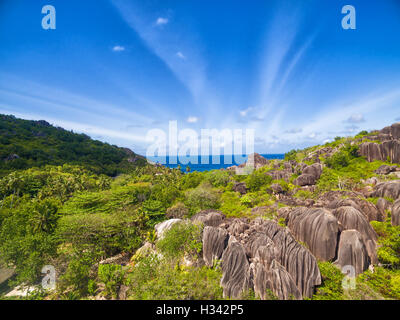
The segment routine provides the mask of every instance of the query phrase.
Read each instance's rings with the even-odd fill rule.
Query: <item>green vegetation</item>
[[[141,157],[128,150],[90,139],[89,137],[83,134],[78,134],[59,128],[54,127],[44,121],[31,121],[18,119],[13,116],[0,115],[0,174],[3,175],[11,172],[14,170],[26,169],[32,167],[41,167],[45,165],[51,165],[76,164],[91,170],[97,173],[103,173],[107,175],[114,176],[123,172],[127,172],[136,165],[140,164],[143,165],[145,160]],[[129,158],[136,161],[135,165],[127,161]]]
[[[392,226],[391,221],[390,214],[385,222],[380,222],[376,221],[370,222],[379,236],[379,240],[378,242],[379,246],[378,251],[378,257],[380,262],[391,267],[392,268],[396,268],[400,267],[400,226]]]
[[[213,268],[201,267],[202,235],[203,226],[189,222],[188,218],[203,210],[219,210],[228,217],[275,219],[281,227],[286,227],[285,218],[278,219],[277,209],[286,205],[282,198],[292,197],[293,202],[309,199],[317,200],[322,192],[332,190],[358,190],[366,186],[361,180],[377,175],[373,172],[386,162],[380,161],[368,162],[358,155],[358,142],[348,138],[339,138],[323,147],[339,148],[331,157],[318,153],[320,146],[290,151],[284,158],[311,164],[316,153],[325,166],[316,188],[300,188],[292,183],[300,173],[298,169],[288,181],[273,179],[267,171],[284,169],[283,162],[275,161],[246,175],[236,175],[234,171],[216,170],[205,172],[189,172],[141,163],[140,159],[133,164],[134,153],[40,122],[19,120],[8,116],[0,116],[0,264],[15,268],[16,274],[9,283],[1,285],[0,292],[18,284],[36,285],[42,277],[41,270],[44,265],[54,265],[57,271],[57,288],[55,292],[34,291],[25,299],[90,299],[102,297],[109,299],[117,298],[122,287],[128,299],[222,299],[220,260]],[[378,257],[383,267],[376,267],[374,272],[366,271],[357,278],[357,289],[345,291],[342,286],[343,274],[332,262],[319,262],[323,283],[317,288],[313,299],[400,299],[400,227],[391,226],[389,213],[386,222],[371,222],[379,237]],[[173,225],[159,241],[154,229],[155,224],[170,218],[188,219]],[[247,189],[246,195],[234,191],[236,182],[245,182]],[[123,267],[110,258],[116,256],[128,257]],[[279,184],[284,195],[274,193],[272,184]],[[246,295],[245,299],[256,299],[251,289]],[[145,244],[148,251],[136,251]],[[358,135],[357,139],[369,135],[365,132]],[[368,198],[375,205],[378,198]]]
[[[170,229],[166,231],[164,237],[157,242],[157,247],[164,256],[171,259],[176,259],[183,258],[185,254],[189,256],[193,259],[195,259],[202,249],[201,234],[202,236],[202,227],[198,225],[194,224],[190,222],[181,222],[173,225]]]

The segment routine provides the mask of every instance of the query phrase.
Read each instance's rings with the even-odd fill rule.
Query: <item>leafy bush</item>
[[[359,281],[367,284],[376,291],[383,295],[384,297],[394,299],[400,299],[400,270],[388,270],[382,267],[375,267],[374,273],[369,270],[359,276]]]
[[[98,277],[101,282],[105,284],[105,290],[104,295],[112,297],[116,299],[119,286],[123,283],[124,273],[121,265],[107,264],[102,264],[104,265],[99,265],[98,270]]]
[[[333,156],[329,157],[325,160],[325,164],[330,168],[335,169],[340,169],[348,166],[349,164],[350,159],[347,153],[346,153],[342,151],[338,151],[340,152],[336,152]]]
[[[167,209],[167,211],[166,215],[167,219],[177,218],[180,219],[187,218],[189,213],[189,211],[187,207],[182,202],[178,202],[178,203],[171,207]]]
[[[298,150],[292,149],[294,150],[291,150],[285,154],[284,159],[287,161],[293,160],[297,160],[297,156]]]
[[[390,215],[385,222],[372,221],[371,224],[379,236],[378,242],[379,246],[377,253],[378,254],[378,258],[381,263],[389,265],[393,267],[400,267],[400,226],[391,226]]]
[[[91,283],[91,268],[95,261],[95,259],[90,253],[86,252],[81,252],[75,251],[75,253],[70,260],[66,272],[60,276],[57,282],[57,290],[61,298],[68,299],[78,299],[87,295],[89,291],[93,291],[93,289],[89,290]]]
[[[129,287],[129,299],[142,300],[217,300],[223,299],[222,292],[222,288],[220,285],[220,280],[222,275],[220,269],[211,269],[206,267],[198,268],[193,267],[181,268],[159,259],[154,254],[143,258],[131,271],[127,276],[127,283]]]
[[[329,262],[319,262],[318,264],[321,274],[323,282],[321,286],[316,289],[316,292],[313,297],[313,300],[344,300],[344,291],[343,293],[342,283],[344,276],[339,268],[338,268]]]
[[[204,174],[198,171],[187,174],[186,174],[181,178],[180,183],[181,188],[184,190],[195,188],[199,186],[203,180],[204,178]]]
[[[96,192],[85,192],[76,195],[64,205],[62,212],[65,214],[103,213],[111,213],[144,201],[150,196],[150,185],[141,183],[143,184],[135,184],[130,186],[118,187],[109,190]]]
[[[225,191],[221,196],[221,204],[220,209],[224,215],[225,214],[228,217],[239,217],[244,215],[248,208],[246,204],[242,202],[240,197],[238,193],[230,191]]]
[[[228,172],[226,171],[217,170],[213,170],[205,174],[205,180],[215,187],[224,187],[228,184],[230,180],[230,176]]]
[[[261,187],[265,186],[269,184],[274,180],[271,176],[267,175],[263,172],[256,170],[251,174],[247,176],[246,181],[246,185],[248,189],[252,192],[258,191],[262,188]]]
[[[189,209],[191,214],[197,213],[199,210],[212,209],[217,209],[219,206],[219,196],[217,192],[211,188],[211,186],[207,184],[202,184],[196,188],[186,191],[186,199],[185,204]]]
[[[50,199],[42,201],[31,201],[23,204],[14,212],[4,219],[0,227],[0,259],[6,264],[15,266],[17,275],[17,282],[33,283],[38,279],[42,267],[50,262],[56,255],[58,240],[54,233],[58,218],[57,209],[57,201]]]
[[[168,258],[177,259],[182,258],[185,254],[194,258],[201,252],[202,246],[202,227],[196,224],[193,224],[190,222],[175,223],[170,229],[165,232],[164,237],[157,242],[157,248]]]
[[[82,250],[87,250],[98,253],[98,257],[112,255],[124,251],[130,251],[136,249],[141,245],[143,235],[147,229],[146,224],[149,218],[139,211],[128,211],[124,212],[117,212],[113,214],[98,213],[96,214],[81,214],[64,216],[59,220],[59,224],[56,231],[59,238],[63,243],[69,243],[75,248]]]

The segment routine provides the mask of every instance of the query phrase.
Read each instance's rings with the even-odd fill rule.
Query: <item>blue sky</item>
[[[379,129],[400,120],[400,3],[396,0],[334,0],[330,1],[314,0],[295,1],[193,0],[170,1],[166,0],[127,1],[121,0],[2,0],[0,6],[0,112],[28,119],[44,119],[56,125],[87,134],[96,139],[127,147],[144,155],[147,146],[146,135],[149,129],[159,128],[167,130],[169,120],[177,120],[180,129],[256,129],[256,151],[262,153],[277,153],[322,143],[337,136],[353,135],[364,129]],[[349,3],[356,8],[357,30],[343,30],[341,7]],[[42,7],[48,3],[56,8],[56,30],[42,30]]]

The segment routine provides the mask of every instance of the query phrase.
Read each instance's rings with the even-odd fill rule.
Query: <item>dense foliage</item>
[[[102,173],[113,176],[119,173],[126,172],[135,165],[126,160],[129,158],[137,160],[135,164],[143,164],[144,159],[136,155],[129,150],[110,145],[102,142],[93,140],[85,134],[77,134],[58,127],[54,127],[45,121],[33,121],[18,119],[12,116],[0,115],[0,174],[8,173],[14,170],[30,168],[31,167],[40,167],[49,164],[53,165],[76,164],[88,168],[97,173]]]

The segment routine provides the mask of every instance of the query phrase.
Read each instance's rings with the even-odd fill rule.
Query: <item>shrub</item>
[[[185,174],[180,180],[180,187],[184,190],[195,188],[199,186],[203,180],[204,178],[204,174],[200,172],[194,171],[196,172],[188,173],[190,174]]]
[[[124,251],[131,251],[138,248],[142,242],[142,236],[147,228],[146,224],[149,218],[139,211],[128,212],[117,212],[113,214],[97,213],[99,214],[81,214],[65,216],[60,219],[57,231],[58,238],[65,243],[69,243],[75,248],[82,250],[88,250],[98,253],[99,258],[105,255],[112,255]]]
[[[105,287],[104,295],[111,296],[116,299],[119,286],[121,285],[124,277],[124,273],[121,265],[107,264],[102,264],[104,265],[99,265],[98,270],[98,277],[100,281],[104,283]]]
[[[293,150],[290,151],[285,154],[284,159],[287,161],[293,160],[297,160],[297,156],[298,150],[293,149]]]
[[[167,209],[167,211],[166,215],[167,219],[177,218],[180,219],[187,218],[189,213],[189,211],[187,207],[182,202],[178,202],[178,203],[171,207]]]
[[[369,270],[359,276],[359,281],[367,284],[376,291],[383,295],[384,297],[389,298],[396,299],[400,299],[400,285],[399,287],[400,274],[399,270],[388,270],[382,267],[375,267],[374,273]]]
[[[265,174],[265,173],[258,171],[254,171],[253,173],[247,176],[246,181],[246,185],[248,189],[252,192],[258,191],[262,188],[261,187],[265,186],[269,184],[274,180],[271,176]]]
[[[17,275],[17,282],[25,282],[29,284],[33,283],[37,281],[42,267],[52,261],[57,253],[58,240],[54,233],[58,218],[57,209],[58,211],[57,202],[50,199],[42,201],[32,201],[22,204],[14,210],[10,211],[8,216],[4,218],[0,227],[0,259],[6,264],[15,266]]]
[[[205,267],[197,268],[193,267],[179,268],[163,260],[159,260],[156,256],[151,255],[141,259],[135,268],[128,274],[127,281],[129,288],[129,299],[143,300],[219,300],[223,298],[223,290],[219,283],[222,275],[220,269],[212,269]]]
[[[89,288],[91,277],[91,268],[95,261],[94,257],[89,253],[79,252],[75,251],[75,253],[69,263],[66,271],[59,279],[57,283],[57,289],[61,296],[68,299],[77,299],[86,296],[89,292]]]
[[[349,164],[350,158],[349,160],[348,154],[342,151],[339,151],[332,156],[326,159],[325,162],[328,167],[334,169],[339,169],[345,167],[347,167]]]
[[[243,203],[242,203],[238,193],[230,191],[227,191],[222,194],[221,199],[221,205],[220,210],[228,217],[239,217],[244,215],[247,210],[247,206]]]
[[[205,179],[215,187],[225,187],[228,183],[230,180],[230,176],[228,172],[227,171],[217,170],[212,170],[205,175]]]
[[[380,245],[377,252],[379,261],[384,264],[392,265],[392,267],[396,267],[400,266],[400,226],[391,226],[390,215],[385,222],[372,221],[371,224],[379,236],[378,243]]]
[[[323,282],[322,285],[317,288],[316,292],[313,297],[313,300],[343,300],[344,298],[343,292],[342,283],[344,276],[339,268],[338,268],[329,262],[319,262],[318,264],[321,274]]]
[[[219,207],[219,196],[216,191],[213,190],[210,185],[206,184],[202,184],[196,188],[186,192],[186,199],[185,204],[189,209],[191,214],[197,213],[200,210],[211,209],[215,209]]]
[[[182,258],[185,254],[190,256],[196,258],[200,252],[202,248],[202,227],[196,224],[192,224],[191,222],[181,222],[173,225],[170,229],[165,232],[164,237],[157,242],[157,247],[165,256],[169,258],[176,259]]]

